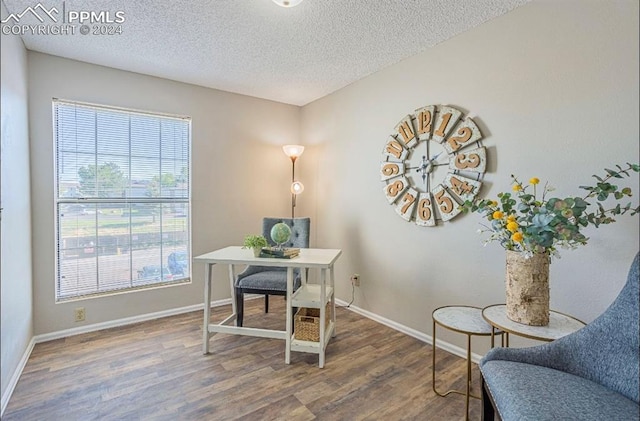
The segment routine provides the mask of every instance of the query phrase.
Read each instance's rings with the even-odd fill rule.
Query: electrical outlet
[[[86,314],[84,306],[79,308],[77,308],[74,310],[75,320],[77,322],[85,321]]]
[[[358,274],[353,274],[351,277],[351,281],[354,286],[360,286],[360,275]]]

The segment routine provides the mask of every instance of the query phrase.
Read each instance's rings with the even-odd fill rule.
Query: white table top
[[[482,317],[482,308],[467,306],[446,306],[436,309],[432,314],[434,321],[446,328],[463,333],[478,335],[491,335],[491,326]]]
[[[532,339],[544,341],[553,341],[576,331],[585,326],[584,322],[567,315],[550,310],[549,326],[531,326],[512,321],[506,316],[506,305],[500,304],[487,307],[483,309],[482,314],[485,320],[495,327],[507,332]]]
[[[194,260],[204,263],[241,264],[257,265],[262,266],[320,268],[330,268],[342,253],[340,249],[331,249],[301,248],[299,256],[289,259],[255,257],[252,249],[244,249],[239,246],[230,246],[195,257]]]

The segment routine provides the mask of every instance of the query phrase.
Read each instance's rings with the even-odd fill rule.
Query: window
[[[57,257],[56,301],[120,291],[190,281],[190,272],[190,118],[153,114],[58,100],[53,102],[56,163]]]

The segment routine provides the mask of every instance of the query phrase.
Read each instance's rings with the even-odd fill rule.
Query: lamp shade
[[[298,145],[283,145],[283,150],[286,155],[291,158],[297,158],[303,154],[304,150],[304,146]]]
[[[299,181],[294,181],[291,185],[291,193],[295,195],[302,193],[304,190],[304,185]]]
[[[273,0],[273,2],[283,7],[293,7],[301,3],[303,1],[301,0]]]

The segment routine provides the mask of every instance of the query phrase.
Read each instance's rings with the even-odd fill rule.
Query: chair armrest
[[[495,348],[489,351],[481,361],[480,366],[489,361],[500,360],[525,363],[550,368],[575,374],[585,377],[582,368],[584,364],[585,360],[592,360],[597,358],[593,353],[589,351],[589,347],[593,345],[597,339],[594,330],[594,326],[587,326],[571,334],[551,342],[536,346],[524,348]]]
[[[526,363],[541,366],[549,367],[554,363],[550,360],[557,356],[558,353],[549,348],[555,343],[551,343],[527,348],[502,348],[500,347],[491,349],[482,359],[480,362],[480,367],[489,361],[499,360]]]

